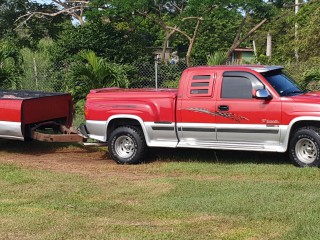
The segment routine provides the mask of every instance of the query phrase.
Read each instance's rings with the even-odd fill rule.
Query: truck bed
[[[22,91],[2,90],[0,93],[0,138],[17,139],[22,140],[29,136],[27,129],[39,123],[50,121],[58,122],[67,126],[72,125],[73,113],[73,109],[72,98],[70,94],[62,93],[27,91]]]
[[[134,116],[134,124],[138,124],[139,121],[158,125],[153,129],[157,129],[159,126],[164,128],[164,129],[173,127],[172,125],[175,121],[176,116],[175,115],[176,101],[178,92],[177,89],[131,89],[109,88],[99,89],[91,90],[87,97],[85,109],[86,126],[89,137],[103,142],[107,141],[107,133],[105,126],[109,123],[114,124],[113,127],[115,128],[120,125],[128,124],[128,122],[121,122],[121,119],[125,118],[128,116]],[[167,136],[164,135],[163,142],[166,142]],[[115,122],[111,119],[117,119]],[[165,131],[161,132],[166,135]]]
[[[133,89],[111,88],[105,88],[103,89],[97,89],[91,90],[87,97],[86,110],[90,111],[85,111],[87,120],[95,119],[96,120],[106,120],[111,115],[115,114],[120,111],[124,114],[136,114],[146,121],[151,120],[160,122],[163,121],[174,121],[175,115],[175,103],[177,95],[177,89]]]
[[[130,96],[134,97],[143,96],[143,97],[151,95],[154,97],[169,97],[176,96],[178,89],[168,88],[163,88],[158,89],[152,88],[132,89],[119,88],[113,87],[115,88],[108,88],[96,89],[90,90],[90,94],[98,94],[106,96],[111,96],[115,95],[120,96]]]

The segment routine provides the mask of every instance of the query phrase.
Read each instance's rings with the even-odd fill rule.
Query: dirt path
[[[59,172],[64,172],[82,174],[97,177],[110,176],[110,174],[118,174],[124,171],[129,171],[128,166],[122,166],[118,165],[107,156],[105,148],[92,148],[88,147],[64,145],[34,142],[30,143],[10,141],[2,141],[0,143],[0,163],[13,163],[23,167],[34,169],[40,169]]]
[[[133,165],[120,165],[115,163],[108,155],[106,147],[86,147],[81,145],[73,144],[44,143],[35,141],[29,142],[25,142],[5,140],[0,140],[0,163],[12,163],[21,167],[31,169],[38,169],[56,172],[74,173],[75,174],[84,175],[94,180],[104,179],[108,177],[112,177],[131,180],[129,181],[139,181],[148,178],[153,178],[157,176],[150,170],[154,167],[156,168],[165,162],[160,161],[152,162],[151,164]],[[155,156],[157,151],[152,155]]]

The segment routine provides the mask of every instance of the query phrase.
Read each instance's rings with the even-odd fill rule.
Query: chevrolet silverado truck
[[[143,161],[147,149],[153,147],[239,150],[277,152],[287,152],[295,165],[300,166],[320,166],[320,92],[310,92],[304,91],[289,77],[283,73],[283,67],[254,65],[252,66],[231,66],[195,67],[187,69],[183,72],[178,89],[130,89],[110,88],[91,90],[87,97],[85,109],[86,125],[88,136],[101,142],[107,142],[110,155],[117,162],[123,164],[131,164]]]
[[[0,93],[0,138],[7,139],[22,140],[28,140],[33,139],[42,141],[57,142],[81,142],[82,138],[76,131],[72,129],[73,115],[73,104],[71,94],[61,93],[40,92],[32,91],[24,91],[2,90]]]

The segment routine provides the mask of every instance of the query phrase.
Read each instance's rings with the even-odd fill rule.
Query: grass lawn
[[[262,159],[282,157],[277,155],[254,154],[254,159],[250,160],[250,153],[239,156],[239,152],[223,152],[203,151],[212,158],[197,157],[195,151],[182,151],[179,158],[169,156],[173,153],[164,151],[153,163],[131,166],[115,166],[109,163],[114,172],[115,168],[120,173],[102,177],[87,176],[75,173],[56,172],[20,167],[16,164],[0,163],[0,239],[251,239],[320,239],[320,170],[313,168],[299,169],[284,161],[265,160],[260,163],[254,160],[260,155]],[[243,161],[237,162],[237,156]]]

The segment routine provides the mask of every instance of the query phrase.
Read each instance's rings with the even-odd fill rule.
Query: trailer
[[[71,95],[67,93],[46,92],[32,91],[0,90],[0,138],[20,140],[24,141],[33,139],[41,141],[58,142],[83,142],[83,137],[72,127],[73,119],[73,103]]]

